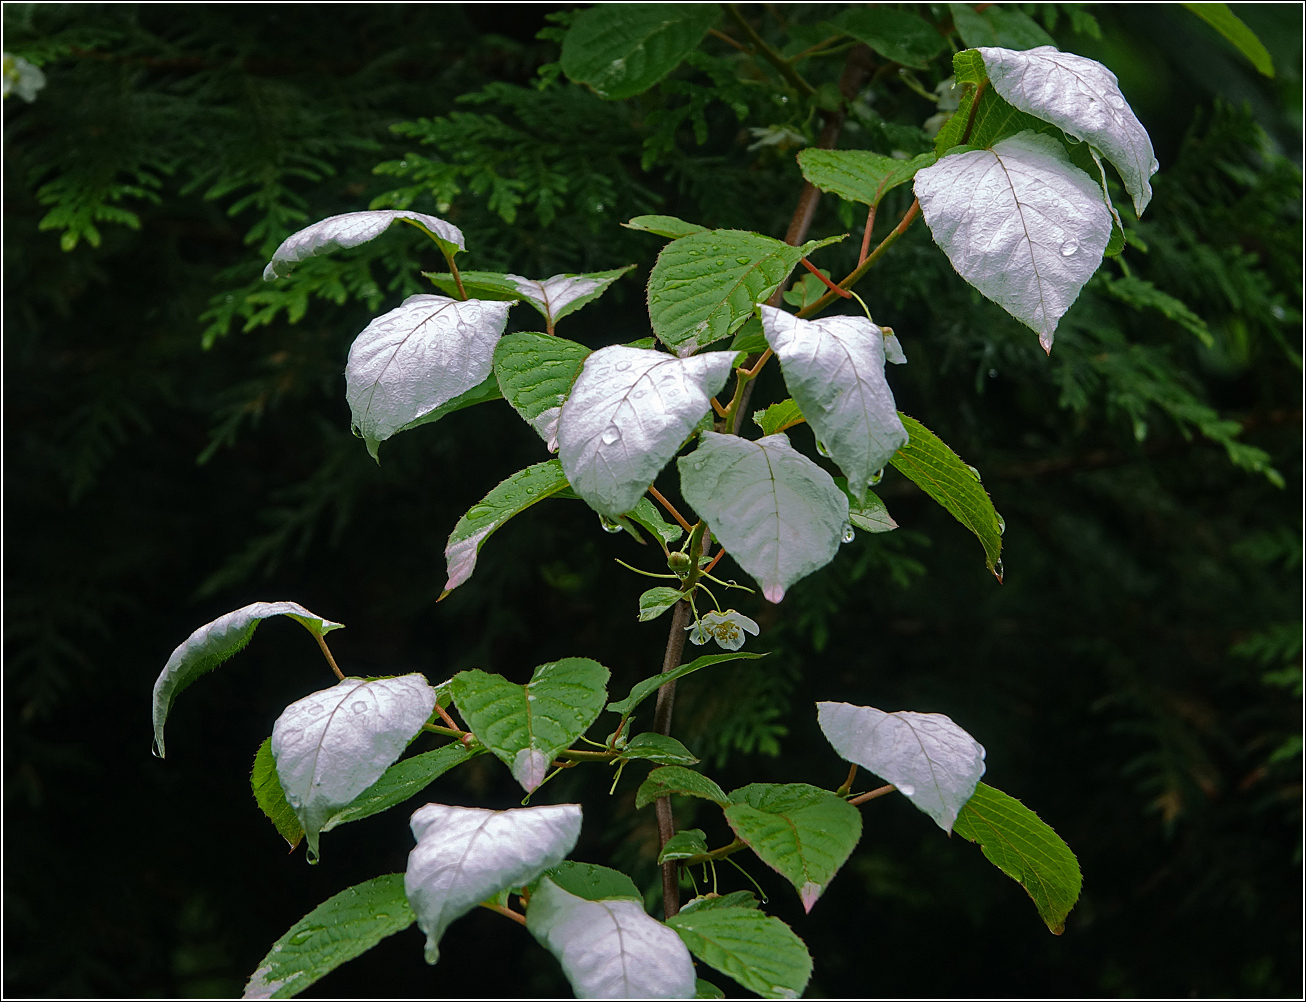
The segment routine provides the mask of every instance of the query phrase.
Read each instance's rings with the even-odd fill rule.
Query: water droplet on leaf
[[[841,538],[842,543],[847,544],[853,542],[855,538],[855,533],[850,523],[845,523],[842,531]]]
[[[909,784],[898,784],[897,789],[903,794],[910,797],[915,793],[915,787]]]
[[[1060,252],[1063,257],[1068,257],[1073,255],[1079,250],[1079,243],[1077,239],[1072,237],[1063,242],[1060,248]]]
[[[818,454],[826,458],[831,458],[829,452],[824,443],[817,439],[816,446]]]
[[[978,470],[974,467],[967,464],[968,469],[977,481],[982,481],[981,475]]]
[[[621,437],[621,431],[614,425],[610,425],[603,433],[601,437],[602,444],[611,445],[617,442]]]
[[[876,486],[882,481],[884,474],[886,468],[882,467],[872,474],[869,481],[869,486]]]
[[[599,518],[602,528],[607,532],[611,534],[622,532],[621,524],[600,514]]]
[[[1000,535],[1005,533],[1005,519],[1000,515],[997,516],[998,524],[998,530]]]
[[[353,713],[356,715],[362,714],[366,712],[367,708],[366,704],[362,701],[358,701],[353,703],[351,708]]]

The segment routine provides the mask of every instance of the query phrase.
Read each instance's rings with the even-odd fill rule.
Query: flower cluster
[[[746,632],[755,636],[759,635],[759,627],[753,620],[731,609],[724,612],[708,612],[686,629],[691,631],[689,640],[697,645],[703,645],[710,639],[714,639],[721,648],[732,651],[740,649],[743,645]]]

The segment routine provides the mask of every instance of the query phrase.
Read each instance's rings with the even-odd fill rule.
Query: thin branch
[[[871,204],[868,214],[859,256],[859,266],[864,263],[868,255],[870,241],[874,226],[876,206]]]
[[[496,903],[482,902],[479,906],[502,915],[524,926],[526,925],[526,919],[524,915]]]
[[[852,798],[848,800],[848,803],[854,806],[858,806],[869,801],[893,792],[898,788],[895,785],[889,784],[884,786]]]
[[[319,645],[325,656],[328,663],[338,680],[343,681],[345,677],[339,668],[327,645],[324,636],[318,632],[314,634]]]
[[[914,200],[898,224],[863,262],[847,277],[839,283],[840,288],[849,289],[859,281],[866,273],[902,235],[919,214],[920,209],[919,200]],[[825,296],[799,311],[796,316],[806,318],[820,312],[836,298],[834,293],[828,292]]]
[[[846,796],[850,791],[856,776],[858,767],[854,762],[851,766],[847,777],[843,784],[835,791],[838,796]]]
[[[966,127],[961,139],[962,146],[967,143],[971,135],[982,96],[988,85],[988,80],[984,79],[977,87],[974,93]]]
[[[815,54],[846,37],[843,33],[831,36],[830,37],[788,58],[788,62],[795,64],[810,56]]]
[[[680,666],[683,656],[686,628],[690,614],[689,604],[682,600],[674,606],[664,658],[663,673],[669,672]],[[654,731],[669,735],[675,692],[675,681],[673,680],[659,687],[654,720]],[[662,869],[664,917],[670,918],[679,912],[679,890],[676,863],[664,863]],[[675,833],[675,826],[669,797],[663,797],[654,802],[659,834],[660,846],[665,846]]]
[[[713,36],[724,41],[738,50],[748,55],[752,55],[751,50],[727,34],[712,27],[708,32]]]
[[[437,713],[445,723],[449,727],[453,729],[458,730],[456,722],[452,718],[437,701],[435,709]]]
[[[851,293],[834,284],[828,277],[823,274],[805,257],[799,260],[809,272],[815,276],[833,292],[837,295],[843,298],[851,298]]]
[[[661,493],[657,490],[655,486],[650,485],[648,491],[667,511],[683,529],[688,532],[692,532],[693,528],[690,524]]]
[[[735,4],[726,4],[727,11],[739,26],[756,51],[762,58],[771,63],[785,80],[805,97],[813,97],[817,91],[797,71],[790,63],[767,43],[761,37],[739,11]]]
[[[726,552],[722,547],[716,555],[706,567],[702,571],[703,576],[707,576],[720,560],[725,556]]]

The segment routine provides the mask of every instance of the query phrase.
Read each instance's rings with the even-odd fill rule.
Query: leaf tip
[[[801,901],[806,913],[809,913],[821,894],[823,889],[821,885],[811,881],[807,881],[799,891]]]

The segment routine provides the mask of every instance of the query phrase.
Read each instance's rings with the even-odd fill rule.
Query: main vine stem
[[[858,43],[847,55],[839,84],[845,102],[853,100],[875,70],[869,47]],[[787,243],[795,247],[804,241],[811,224],[821,192],[809,183],[805,183],[785,237]],[[690,609],[688,602],[680,601],[674,608],[663,663],[663,673],[672,671],[682,663],[686,629],[689,623]],[[667,736],[670,732],[676,683],[674,679],[659,687],[653,729]],[[677,862],[667,862],[662,865],[664,916],[668,919],[678,913],[680,904]],[[823,127],[817,145],[821,149],[834,149],[847,113],[841,105],[838,109],[824,113]],[[726,430],[737,435],[751,395],[754,379],[736,375],[743,383]],[[654,802],[661,847],[676,833],[669,796]],[[761,40],[732,6],[727,8],[756,46]],[[750,367],[757,365],[758,357],[750,357],[746,365]],[[703,548],[704,553],[710,546],[710,535]],[[698,559],[695,553],[693,567],[697,571]],[[779,302],[779,291],[773,299]]]

